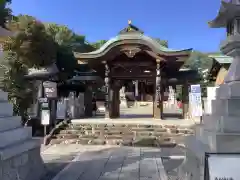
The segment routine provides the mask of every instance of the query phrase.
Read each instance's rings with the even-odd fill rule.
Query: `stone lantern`
[[[239,118],[240,114],[239,108],[240,104],[240,0],[232,0],[230,1],[221,1],[221,6],[216,18],[209,23],[210,27],[215,28],[226,28],[227,34],[226,40],[221,43],[220,48],[223,54],[233,57],[233,61],[225,78],[224,83],[219,86],[216,90],[216,97],[211,102],[211,113],[203,115],[202,123],[196,126],[194,135],[185,138],[186,156],[184,163],[179,171],[181,176],[188,177],[184,179],[202,180],[203,179],[210,179],[209,171],[204,166],[206,158],[205,153],[239,153],[240,145],[240,122]],[[225,169],[223,168],[231,165],[225,164],[222,162],[220,169]]]
[[[234,58],[227,75],[225,78],[225,83],[229,83],[235,81],[240,81],[240,70],[239,72],[240,66],[240,0],[232,0],[228,1],[223,1],[221,2],[221,6],[218,14],[216,18],[210,22],[209,23],[210,27],[215,28],[226,28],[227,35],[227,39],[221,43],[220,48],[223,54],[230,56]]]

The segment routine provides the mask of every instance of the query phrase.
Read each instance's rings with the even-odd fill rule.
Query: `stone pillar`
[[[156,74],[156,79],[155,92],[154,107],[154,118],[159,119],[161,119],[161,113],[162,113],[160,108],[161,106],[161,80],[160,67],[160,63],[161,62],[157,61]]]
[[[105,61],[104,63],[105,67],[105,81],[104,79],[105,83],[105,118],[109,118],[110,117],[109,112],[109,100],[110,80],[109,76],[110,70],[108,65]]]
[[[240,122],[239,118],[240,114],[239,108],[240,104],[240,35],[236,29],[231,29],[233,20],[239,17],[240,6],[236,4],[233,4],[226,6],[225,3],[232,3],[233,1],[226,2],[222,0],[221,11],[221,15],[219,14],[213,21],[209,23],[212,27],[222,27],[224,23],[228,24],[227,30],[230,34],[225,41],[221,43],[221,52],[226,55],[233,57],[233,60],[226,76],[224,80],[224,84],[221,84],[216,90],[216,99],[211,100],[211,112],[203,116],[201,124],[195,127],[195,134],[191,136],[186,136],[185,142],[186,152],[186,158],[184,162],[181,166],[181,170],[182,174],[189,174],[193,180],[211,179],[208,177],[204,177],[207,173],[203,174],[204,166],[205,152],[222,153],[239,153],[240,145]],[[223,162],[223,163],[218,166],[224,169],[224,166],[232,166]],[[239,26],[234,26],[232,27],[237,28]],[[229,23],[225,21],[229,19]],[[179,177],[183,177],[180,173]],[[227,12],[234,12],[230,14]],[[233,32],[238,34],[231,33]]]
[[[85,112],[85,116],[88,117],[92,117],[93,108],[92,99],[92,87],[88,84],[85,91],[84,96],[84,100]]]
[[[187,84],[183,84],[182,87],[182,105],[183,103],[182,110],[182,117],[183,119],[187,119],[189,114],[189,97],[188,86]]]
[[[13,116],[13,105],[8,102],[8,93],[4,92],[0,90],[0,151],[0,179],[3,180],[21,179],[22,180],[32,180],[34,179],[39,180],[44,173],[45,173],[45,169],[44,164],[41,157],[40,152],[41,145],[39,140],[32,138],[32,131],[31,127],[26,127],[22,126],[21,121],[21,117],[17,116]]]

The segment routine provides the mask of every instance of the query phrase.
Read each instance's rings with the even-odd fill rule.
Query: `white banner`
[[[240,154],[209,154],[207,155],[208,157],[207,161],[208,165],[208,169],[204,169],[207,170],[209,173],[209,180],[240,180]]]

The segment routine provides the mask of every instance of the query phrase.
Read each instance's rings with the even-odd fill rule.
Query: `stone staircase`
[[[26,127],[22,126],[21,121],[21,117],[17,116],[13,116],[13,105],[8,102],[8,93],[0,90],[0,180],[30,180],[34,179],[39,180],[45,172],[45,168],[42,159],[40,155],[40,149],[41,145],[39,140],[32,137],[32,130],[30,127]]]
[[[184,137],[193,133],[193,130],[189,128],[186,128],[174,125],[151,125],[131,123],[132,124],[114,123],[91,123],[87,122],[83,123],[79,122],[79,123],[70,124],[67,128],[61,129],[59,133],[54,135],[52,141],[51,139],[51,144],[79,144],[100,145],[104,145],[106,144],[111,145],[134,146],[148,146],[152,147],[154,146],[169,147],[173,147],[182,142]]]

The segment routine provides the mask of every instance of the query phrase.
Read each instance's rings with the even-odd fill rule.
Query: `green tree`
[[[54,24],[46,24],[46,31],[52,38],[57,44],[57,51],[56,62],[57,66],[60,71],[59,76],[62,81],[63,81],[72,76],[75,68],[77,66],[77,62],[75,58],[73,53],[72,48],[76,42],[76,37],[75,33],[67,27],[65,26]],[[81,43],[84,43],[84,39],[81,39]]]
[[[191,56],[189,58],[186,62],[184,66],[193,70],[196,70],[201,78],[199,83],[201,84],[202,90],[202,94],[205,98],[206,94],[206,87],[210,85],[211,87],[212,83],[208,81],[208,73],[212,66],[213,61],[212,58],[209,58],[208,55],[198,51],[193,51],[191,54]]]
[[[104,40],[99,40],[99,41],[92,43],[91,44],[95,50],[99,49],[108,41]]]
[[[155,38],[156,41],[161,45],[168,48],[168,41],[159,39],[160,38]]]
[[[4,82],[4,90],[9,92],[9,99],[13,102],[14,106],[14,110],[15,114],[20,115],[24,118],[27,112],[27,108],[31,105],[35,92],[35,88],[32,83],[24,78],[27,73],[29,68],[40,68],[44,66],[47,66],[55,62],[57,57],[57,44],[53,41],[52,37],[47,34],[45,30],[45,26],[41,23],[37,21],[33,18],[29,16],[22,16],[16,17],[12,23],[9,21],[9,27],[13,27],[17,33],[15,37],[10,37],[5,41],[4,46],[4,51],[6,52],[5,61],[8,63],[9,69],[5,74],[3,84]]]
[[[193,69],[197,70],[200,69],[204,70],[205,69],[209,69],[213,66],[212,65],[213,62],[211,58],[209,58],[207,54],[202,53],[198,51],[193,51],[190,56],[188,60],[186,61],[185,66],[190,68]]]
[[[7,20],[11,17],[12,12],[10,8],[9,9],[9,4],[11,4],[11,0],[0,0],[0,26],[5,28],[5,24]]]

